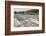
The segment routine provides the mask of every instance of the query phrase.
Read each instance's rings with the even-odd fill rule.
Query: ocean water
[[[38,22],[39,20],[39,15],[38,14],[32,15],[27,14],[29,15],[26,14],[14,14],[14,18],[16,18],[20,21],[27,19],[28,21],[28,18],[33,18],[37,19]],[[22,22],[21,25],[15,26],[16,27],[38,27],[39,25],[39,23],[36,23],[31,21],[29,22],[25,23],[27,22]]]
[[[33,16],[37,18],[39,18],[39,15],[38,14],[34,15],[29,15],[19,14],[15,14],[14,17],[15,17],[19,20],[23,20],[29,17],[33,17]]]

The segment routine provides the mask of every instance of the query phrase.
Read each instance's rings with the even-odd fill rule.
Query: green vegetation
[[[15,10],[15,14],[39,14],[39,9],[31,9],[33,10],[22,11],[16,12]]]

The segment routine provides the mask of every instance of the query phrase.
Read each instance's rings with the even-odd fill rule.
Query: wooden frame
[[[5,35],[15,35],[22,34],[26,34],[39,33],[44,33],[45,31],[45,5],[46,4],[42,3],[30,2],[24,2],[12,1],[5,1]],[[38,30],[30,31],[21,31],[11,32],[10,29],[10,25],[11,23],[10,22],[11,18],[10,20],[11,16],[10,13],[11,13],[10,9],[10,5],[21,5],[34,6],[42,6],[42,30]]]

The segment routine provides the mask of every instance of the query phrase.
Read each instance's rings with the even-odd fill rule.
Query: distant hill
[[[15,10],[15,14],[39,14],[39,9],[31,9],[33,10],[22,11],[16,12]]]

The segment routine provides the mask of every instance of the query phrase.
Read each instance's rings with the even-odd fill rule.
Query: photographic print
[[[45,29],[45,20],[44,22],[45,18],[44,20],[44,14],[45,10],[44,3],[40,3],[32,2],[24,2],[12,1],[5,1],[5,34],[8,35],[12,35],[25,34],[29,34],[40,33],[44,33]]]
[[[39,9],[35,9],[27,8],[14,8],[15,12],[14,10],[14,27],[38,27],[39,25]]]

